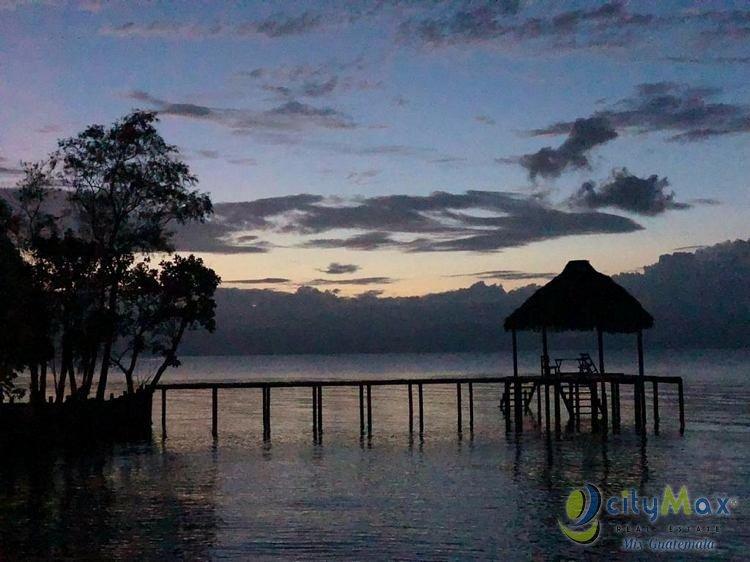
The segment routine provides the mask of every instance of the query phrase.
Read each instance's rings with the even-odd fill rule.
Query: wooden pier
[[[456,422],[459,435],[464,429],[464,388],[468,395],[468,430],[474,432],[474,385],[495,385],[498,389],[498,405],[507,432],[523,432],[525,417],[532,417],[537,431],[560,438],[563,432],[563,421],[566,433],[581,432],[582,422],[588,422],[591,432],[607,435],[608,431],[619,433],[622,427],[621,407],[622,401],[621,389],[631,385],[634,417],[633,422],[637,434],[645,435],[647,426],[647,387],[651,386],[651,405],[653,409],[653,432],[658,435],[660,427],[659,392],[669,386],[676,387],[680,434],[685,430],[683,380],[678,376],[662,377],[613,373],[586,375],[576,373],[551,376],[528,375],[488,377],[431,378],[356,380],[301,380],[234,382],[201,382],[160,384],[162,438],[167,437],[167,391],[210,390],[212,403],[212,437],[218,438],[219,390],[261,389],[263,440],[270,441],[272,424],[271,407],[272,389],[309,388],[311,392],[312,433],[315,442],[321,442],[324,429],[324,389],[338,387],[358,388],[360,436],[372,437],[373,430],[372,387],[401,386],[407,388],[408,406],[408,428],[410,433],[414,433],[414,386],[417,396],[418,433],[423,436],[425,427],[423,386],[436,385],[450,385],[456,388]],[[536,413],[533,406],[535,397]]]

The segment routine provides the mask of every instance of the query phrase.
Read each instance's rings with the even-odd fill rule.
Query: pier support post
[[[523,405],[522,386],[519,382],[517,377],[515,377],[513,383],[514,405],[514,428],[516,433],[521,433],[523,428],[523,418],[522,420],[523,412]]]
[[[642,401],[640,395],[640,387],[639,382],[640,381],[636,380],[633,385],[634,399],[634,408],[635,424],[636,434],[640,435],[642,432],[641,424],[642,420],[641,411],[641,407]]]
[[[544,386],[545,384],[545,426],[547,434],[549,435],[551,431],[550,407],[549,382],[545,380]]]
[[[323,403],[322,399],[323,391],[323,387],[318,385],[318,405],[317,409],[318,419],[318,430],[319,440],[322,439],[323,429]]]
[[[637,347],[638,365],[639,379],[636,384],[638,388],[638,392],[637,394],[639,402],[637,410],[637,414],[639,415],[637,426],[643,434],[646,432],[646,414],[645,409],[646,405],[645,398],[645,388],[643,382],[644,370],[643,335],[642,330],[637,331]]]
[[[212,436],[215,440],[218,436],[218,388],[213,386],[212,391]]]
[[[162,435],[162,439],[165,439],[167,435],[166,414],[166,401],[167,389],[162,387],[161,392],[161,417]]]
[[[313,385],[312,387],[312,410],[313,434],[314,440],[317,440],[318,434],[318,414],[317,410],[318,406],[317,393],[317,386]]]
[[[419,417],[419,434],[421,438],[424,431],[424,419],[423,396],[423,387],[422,383],[418,383],[418,395]]]
[[[598,386],[596,382],[588,384],[590,390],[591,410],[591,425],[592,433],[599,431],[599,422],[598,413],[599,407]]]
[[[679,410],[680,432],[681,435],[684,434],[685,427],[684,406],[684,402],[683,383],[681,377],[678,382],[678,394]]]
[[[457,429],[459,434],[463,433],[462,432],[462,391],[461,384],[457,382],[456,387],[456,393],[457,415]]]
[[[556,438],[560,439],[561,431],[561,423],[560,400],[560,385],[559,381],[555,381],[554,385],[555,401],[554,407],[555,409],[554,416],[555,414],[555,432]]]
[[[408,404],[409,426],[409,433],[412,434],[413,432],[413,392],[412,385],[410,382],[408,385]]]
[[[611,406],[612,410],[612,421],[613,433],[620,433],[620,386],[619,382],[613,382],[611,386],[612,386],[612,402]]]
[[[654,380],[652,384],[653,392],[653,399],[654,421],[654,431],[655,435],[659,435],[659,421],[660,423],[659,414],[659,408],[658,385],[658,381]]]
[[[364,410],[364,386],[360,384],[359,387],[359,407],[360,429],[360,436],[364,435],[365,431]]]
[[[602,406],[601,411],[602,416],[601,423],[602,432],[606,435],[608,431],[608,411],[606,387],[606,383],[604,379],[601,380],[601,402]],[[598,361],[599,363],[599,371],[601,376],[605,375],[604,353],[603,336],[603,332],[601,328],[597,326]]]
[[[506,433],[510,432],[510,384],[506,381],[504,384],[504,394],[503,394],[505,402],[502,408],[505,424],[505,429]]]
[[[271,389],[269,385],[265,389],[265,409],[264,440],[269,441],[271,438]]]
[[[536,388],[537,400],[537,427],[539,431],[541,431],[542,423],[542,416],[541,397],[542,387],[540,382],[535,383]]]
[[[371,390],[371,386],[369,383],[366,388],[367,400],[367,431],[368,437],[372,437],[372,411]]]
[[[469,396],[469,425],[470,433],[474,433],[474,408],[473,387],[473,383],[469,382],[468,384]]]

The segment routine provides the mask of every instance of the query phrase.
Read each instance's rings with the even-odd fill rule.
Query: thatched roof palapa
[[[612,333],[633,333],[653,326],[653,318],[632,295],[610,277],[596,271],[588,261],[582,260],[569,261],[561,273],[537,291],[507,318],[504,324],[505,330],[530,330],[539,331],[544,328],[556,331],[566,331],[571,330],[588,331],[596,329]]]

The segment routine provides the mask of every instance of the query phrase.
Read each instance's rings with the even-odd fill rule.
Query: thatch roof
[[[545,327],[550,330],[560,331],[573,330],[592,330],[598,327],[607,332],[614,333],[630,333],[653,327],[653,318],[633,296],[609,277],[598,272],[585,259],[568,262],[563,272],[539,289],[506,319],[504,324],[505,330],[531,330],[538,331]]]

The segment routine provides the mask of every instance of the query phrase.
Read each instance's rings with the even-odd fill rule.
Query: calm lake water
[[[661,435],[640,439],[632,433],[632,399],[623,398],[624,432],[605,441],[588,433],[564,436],[560,442],[539,436],[530,418],[523,436],[506,435],[498,405],[498,386],[475,386],[475,432],[457,435],[455,386],[425,387],[425,440],[409,436],[406,388],[373,388],[373,439],[360,439],[357,388],[327,389],[324,394],[324,436],[321,444],[312,444],[310,390],[273,390],[273,433],[271,443],[262,443],[260,390],[219,391],[219,441],[210,438],[210,391],[171,392],[168,401],[168,439],[161,439],[158,396],[154,403],[154,437],[151,443],[116,448],[84,456],[50,456],[23,461],[6,458],[0,462],[0,560],[37,558],[218,559],[468,559],[536,560],[599,557],[633,559],[648,556],[619,551],[624,536],[710,537],[717,551],[706,556],[740,560],[750,557],[750,519],[747,503],[750,490],[750,351],[708,351],[651,351],[647,356],[648,374],[679,374],[685,378],[687,429],[680,437],[674,395],[661,395]],[[509,372],[510,357],[502,354],[263,357],[189,357],[166,381],[241,381],[258,379],[489,375]],[[641,495],[661,495],[665,485],[687,486],[693,499],[701,495],[732,497],[732,516],[718,518],[668,517],[650,526],[644,517],[604,518],[601,540],[591,548],[571,544],[556,526],[569,492],[585,482],[595,483],[606,497],[632,487]],[[611,352],[608,369],[632,372],[633,353]],[[692,524],[686,534],[669,534],[668,524]],[[533,355],[523,357],[522,370],[531,371],[539,359]],[[710,528],[695,530],[696,522]]]

